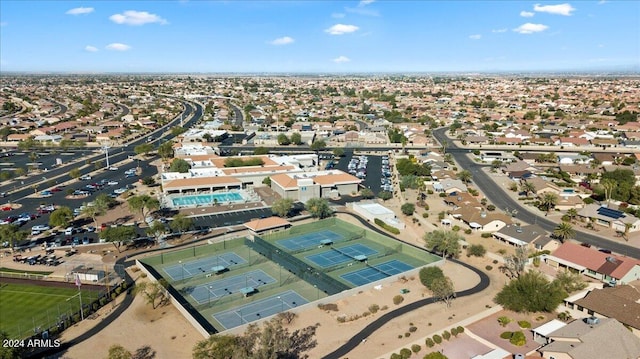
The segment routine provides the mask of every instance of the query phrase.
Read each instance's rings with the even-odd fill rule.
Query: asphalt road
[[[434,136],[441,144],[444,139],[448,144],[446,152],[451,154],[459,165],[460,168],[471,171],[473,175],[473,182],[498,209],[507,209],[510,211],[517,210],[517,220],[531,224],[535,223],[551,233],[557,227],[558,223],[551,221],[544,217],[530,212],[518,202],[506,195],[499,185],[492,180],[490,176],[479,169],[483,166],[472,161],[468,155],[468,150],[459,148],[444,134],[449,128],[443,128],[433,131]],[[640,260],[640,248],[635,247],[587,233],[574,228],[576,234],[575,239],[580,242],[587,243],[600,248],[605,248],[617,253],[635,258]]]

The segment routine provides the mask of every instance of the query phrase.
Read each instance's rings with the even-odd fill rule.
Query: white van
[[[67,227],[65,230],[65,235],[73,235],[75,231],[74,227]]]

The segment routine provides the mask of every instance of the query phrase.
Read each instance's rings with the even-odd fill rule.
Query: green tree
[[[70,208],[65,206],[62,206],[50,213],[49,224],[52,227],[67,227],[73,219],[73,212]]]
[[[9,246],[8,247],[12,248],[20,241],[26,239],[29,233],[20,229],[18,226],[11,224],[4,225],[0,225],[0,241],[4,242],[8,242]]]
[[[279,145],[288,145],[291,143],[290,139],[286,136],[287,135],[282,133],[277,136],[277,141]]]
[[[464,183],[470,183],[472,178],[473,177],[471,172],[467,170],[463,170],[463,171],[457,173],[457,177]]]
[[[152,144],[148,143],[143,143],[145,144],[141,144],[134,147],[134,151],[136,154],[137,155],[146,155],[154,150],[154,146]]]
[[[506,309],[518,312],[553,312],[567,295],[562,286],[556,283],[549,282],[542,273],[535,271],[529,271],[510,281],[496,296],[495,301]]]
[[[392,198],[393,196],[393,194],[389,191],[382,191],[378,193],[378,197],[384,201],[385,201]]]
[[[0,359],[17,359],[21,358],[20,351],[17,346],[6,345],[2,345],[0,348]],[[9,337],[8,333],[4,331],[0,331],[0,340],[3,344],[6,340],[14,339]]]
[[[179,158],[175,158],[171,163],[169,171],[173,172],[186,173],[190,171],[190,166],[188,162],[183,159]]]
[[[444,302],[447,307],[450,307],[453,299],[455,296],[455,291],[453,283],[449,277],[444,277],[442,278],[438,278],[433,281],[430,288],[435,298]]]
[[[257,155],[264,155],[269,153],[269,148],[265,147],[256,147],[254,150],[254,154]]]
[[[363,188],[360,190],[360,194],[363,199],[370,199],[374,197],[375,195],[371,189],[367,188]]]
[[[306,210],[310,213],[312,217],[321,219],[329,217],[333,214],[333,211],[329,205],[328,201],[323,198],[312,198],[307,201],[305,205]]]
[[[141,215],[141,219],[144,220],[145,218],[145,210],[149,210],[152,211],[158,209],[160,205],[159,201],[155,198],[145,194],[142,195],[132,196],[127,199],[127,203],[130,209],[135,212],[139,211]]]
[[[562,221],[556,227],[553,232],[553,236],[559,240],[563,243],[568,239],[573,238],[575,235],[575,231],[570,223]]]
[[[98,227],[97,221],[97,217],[101,216],[105,214],[107,208],[104,206],[96,205],[94,202],[94,205],[88,206],[90,205],[85,205],[85,206],[81,211],[81,215],[83,215],[92,219],[96,228]]]
[[[460,250],[460,241],[464,239],[456,232],[445,230],[437,230],[430,232],[428,232],[423,236],[426,243],[426,248],[441,254],[445,260],[448,256],[456,257]]]
[[[290,141],[292,144],[297,145],[301,145],[302,143],[302,138],[300,133],[298,132],[294,132],[291,136]]]
[[[569,216],[570,219],[573,223],[574,219],[578,216],[578,211],[574,208],[571,208],[567,210],[566,215]]]
[[[415,211],[415,205],[412,203],[406,203],[402,205],[401,208],[402,213],[408,216],[412,215]]]
[[[560,270],[556,275],[555,281],[565,292],[569,294],[585,289],[587,286],[587,282],[583,279],[583,275],[579,273],[568,270]]]
[[[146,230],[145,233],[149,236],[155,238],[157,242],[161,236],[167,232],[167,229],[164,224],[158,221],[153,221],[150,225]]]
[[[421,282],[426,288],[430,289],[432,288],[432,284],[436,279],[440,279],[445,277],[443,272],[440,267],[432,266],[427,266],[429,267],[424,267],[420,269],[419,274],[419,278]]]
[[[535,184],[531,183],[533,182],[526,181],[522,181],[520,187],[522,192],[525,192],[525,194],[528,198],[529,196],[530,192],[531,194],[536,192]]]
[[[132,359],[133,357],[132,353],[127,350],[122,346],[120,345],[115,344],[109,347],[107,359]]]
[[[326,148],[326,144],[324,140],[316,140],[311,144],[310,149],[316,152],[316,153],[325,149]]]
[[[422,358],[424,359],[447,359],[449,358],[437,350],[436,352],[432,352],[427,354]]]
[[[286,218],[291,211],[293,207],[293,200],[288,198],[284,198],[276,200],[273,204],[272,209],[273,213],[280,217]]]
[[[236,358],[234,355],[239,346],[239,337],[234,335],[223,335],[217,334],[209,336],[207,339],[197,342],[193,350],[193,359],[209,359],[213,358],[228,359],[232,359]]]
[[[79,169],[78,168],[74,168],[69,171],[69,176],[74,179],[76,179],[80,177],[81,175],[81,173]]]
[[[339,148],[334,148],[332,152],[335,157],[341,157],[343,156],[345,152],[343,148],[341,148],[337,147]]]
[[[187,131],[187,129],[180,126],[175,126],[171,128],[171,134],[176,137],[182,134]]]
[[[176,232],[182,233],[189,230],[191,228],[192,228],[194,223],[192,218],[188,217],[185,215],[181,213],[179,213],[173,217],[173,220],[169,222],[169,227],[174,231],[178,231]]]
[[[120,252],[120,248],[122,244],[128,243],[132,241],[136,238],[137,234],[135,228],[132,226],[119,226],[117,227],[109,227],[103,230],[99,233],[99,237],[104,240],[113,244],[116,249]]]
[[[163,143],[159,146],[157,151],[159,156],[165,161],[166,161],[173,157],[174,155],[173,145],[174,143],[170,141],[168,141]]]

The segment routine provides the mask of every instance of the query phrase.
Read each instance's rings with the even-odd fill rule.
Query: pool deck
[[[208,206],[195,207],[183,208],[178,209],[179,212],[187,216],[202,216],[212,214],[217,214],[226,212],[243,211],[249,209],[255,209],[268,207],[268,205],[262,201],[260,202],[254,202],[234,204],[227,205],[227,204],[222,205]]]

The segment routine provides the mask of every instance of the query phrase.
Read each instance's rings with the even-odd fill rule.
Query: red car
[[[53,187],[55,188],[51,188],[50,191],[53,192],[59,192],[63,190],[59,187]]]
[[[12,207],[10,206],[2,206],[1,208],[0,206],[0,210],[3,211],[8,211],[12,210]]]

